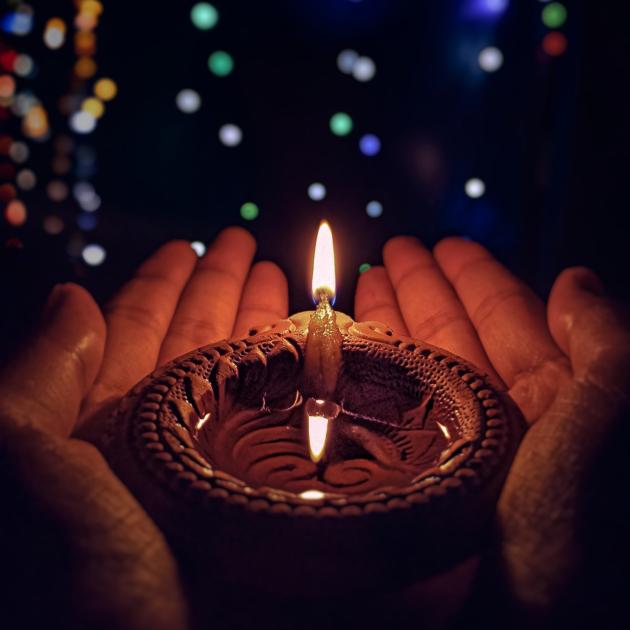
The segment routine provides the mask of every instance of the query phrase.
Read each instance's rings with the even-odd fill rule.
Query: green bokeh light
[[[191,20],[195,27],[201,30],[211,30],[218,22],[219,18],[219,14],[216,8],[210,4],[205,2],[201,2],[194,5],[191,11]]]
[[[566,22],[567,16],[567,9],[560,2],[553,2],[544,7],[542,14],[542,22],[549,28],[559,28]]]
[[[208,60],[208,66],[211,72],[217,76],[224,77],[228,75],[233,71],[234,65],[234,61],[231,55],[224,51],[216,51],[211,54]]]
[[[353,126],[352,118],[347,113],[339,112],[333,115],[330,120],[330,129],[334,135],[341,136],[345,136],[352,132]]]
[[[370,269],[372,268],[371,264],[367,263],[362,263],[359,267],[359,273],[364,273]]]
[[[259,214],[259,208],[255,203],[251,202],[246,202],[241,206],[240,213],[242,218],[246,220],[253,220],[257,218]]]

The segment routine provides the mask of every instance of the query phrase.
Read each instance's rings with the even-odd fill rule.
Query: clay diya
[[[318,308],[251,331],[247,338],[226,340],[197,349],[156,370],[130,391],[112,419],[101,444],[110,464],[165,533],[187,570],[212,580],[274,592],[317,595],[393,587],[443,571],[479,548],[489,528],[495,504],[521,433],[522,419],[513,402],[470,363],[448,352],[415,339],[397,336],[384,323],[355,321],[331,307],[334,291],[334,257],[330,229],[323,223],[316,248],[312,289]]]

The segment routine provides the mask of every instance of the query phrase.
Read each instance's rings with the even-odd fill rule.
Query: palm
[[[503,490],[498,509],[499,541],[505,581],[520,604],[528,608],[545,607],[566,585],[567,576],[574,575],[579,558],[575,535],[579,525],[579,505],[593,468],[589,464],[602,447],[602,438],[619,415],[628,361],[622,349],[628,347],[628,335],[611,306],[590,291],[600,292],[599,281],[583,267],[565,271],[556,281],[547,308],[533,292],[476,243],[453,237],[440,242],[432,253],[414,238],[396,237],[384,249],[385,268],[377,267],[361,275],[354,304],[358,320],[380,320],[401,334],[415,337],[446,349],[474,363],[510,393],[530,427],[521,444]],[[608,392],[610,405],[602,405],[603,390]]]
[[[107,465],[98,451],[84,439],[97,436],[103,423],[128,389],[159,365],[194,348],[236,334],[243,334],[253,325],[287,316],[287,289],[285,275],[272,263],[251,264],[255,248],[254,239],[244,230],[232,228],[222,232],[199,262],[187,242],[168,243],[152,256],[106,308],[105,322],[89,294],[75,286],[67,286],[56,296],[62,300],[47,313],[50,321],[33,345],[2,379],[0,413],[7,420],[2,427],[8,462],[30,504],[46,506],[37,521],[27,526],[22,512],[8,533],[22,540],[26,549],[42,530],[51,532],[47,550],[56,549],[65,558],[81,558],[76,565],[62,569],[55,562],[43,563],[51,573],[40,573],[41,589],[34,584],[33,567],[21,557],[14,560],[26,583],[13,579],[21,619],[24,623],[25,593],[32,593],[40,609],[42,593],[49,593],[45,609],[59,621],[83,626],[98,620],[102,627],[177,629],[185,625],[186,606],[173,557],[161,533]],[[54,587],[59,572],[70,575],[71,586]]]

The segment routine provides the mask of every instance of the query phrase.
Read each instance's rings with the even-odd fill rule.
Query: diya
[[[110,423],[101,445],[112,467],[162,529],[187,570],[215,581],[274,592],[317,595],[384,588],[427,577],[448,568],[479,548],[489,526],[499,492],[521,434],[522,418],[512,401],[471,364],[449,352],[414,339],[397,336],[384,323],[355,321],[332,308],[335,291],[334,255],[330,227],[322,223],[316,247],[312,289],[317,308],[250,331],[247,338],[225,340],[195,350],[157,369],[128,393]]]

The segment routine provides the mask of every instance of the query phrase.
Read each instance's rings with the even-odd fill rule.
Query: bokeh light
[[[35,104],[27,111],[22,121],[22,128],[23,132],[26,136],[35,140],[45,140],[49,132],[48,116],[46,110],[39,104]]]
[[[192,23],[200,30],[211,30],[218,22],[219,18],[219,14],[216,8],[212,4],[204,2],[199,2],[192,7],[190,15]]]
[[[369,156],[375,156],[380,152],[381,148],[381,141],[376,135],[372,134],[366,134],[360,138],[359,145],[360,150],[364,155]]]
[[[33,10],[28,4],[22,4],[17,6],[16,11],[8,13],[3,16],[1,24],[2,30],[13,35],[23,36],[28,34],[32,30],[33,24]]]
[[[97,66],[94,60],[90,57],[86,56],[82,56],[76,61],[74,68],[74,72],[76,76],[82,79],[88,79],[94,76],[97,70]]]
[[[91,115],[96,119],[101,118],[104,113],[105,109],[102,101],[97,98],[93,97],[89,97],[82,102],[81,109],[87,112]]]
[[[342,112],[338,112],[331,117],[329,125],[333,134],[339,136],[345,136],[351,133],[353,126],[352,118],[346,113]]]
[[[14,95],[15,91],[16,85],[15,81],[13,77],[9,75],[0,75],[0,99],[9,99]]]
[[[486,72],[492,73],[500,69],[503,64],[503,54],[500,49],[492,46],[484,48],[479,54],[478,59],[479,66]]]
[[[30,152],[27,144],[20,141],[16,141],[11,144],[9,150],[9,155],[12,160],[17,163],[23,163],[28,159]]]
[[[259,214],[259,208],[255,203],[251,202],[247,202],[242,205],[240,210],[240,214],[243,219],[251,221],[257,218]]]
[[[359,57],[359,54],[355,50],[349,49],[345,49],[340,52],[337,57],[337,67],[342,73],[350,75],[352,73],[354,65]]]
[[[550,56],[559,56],[565,53],[567,49],[568,43],[566,36],[562,33],[554,30],[553,32],[547,33],[543,39],[542,44],[543,51]]]
[[[92,132],[96,127],[96,119],[93,115],[86,111],[77,111],[70,118],[69,124],[71,129],[75,132],[81,134],[87,134]]]
[[[201,103],[201,97],[197,92],[191,89],[184,89],[179,92],[176,97],[176,104],[179,110],[185,113],[193,113],[199,110]]]
[[[194,241],[190,243],[191,248],[194,250],[198,257],[202,257],[205,254],[206,250],[206,246],[203,242],[199,241]]]
[[[564,5],[558,2],[551,2],[544,7],[542,11],[542,20],[546,27],[554,29],[563,26],[567,18],[567,10]]]
[[[112,79],[108,78],[101,78],[95,83],[94,88],[94,93],[97,97],[103,101],[109,101],[113,99],[117,94],[118,89],[116,83]]]
[[[383,206],[379,201],[373,200],[368,202],[366,206],[366,212],[369,217],[373,218],[377,218],[381,216],[383,212]]]
[[[22,169],[17,173],[16,178],[16,183],[19,188],[26,191],[31,190],[35,187],[37,183],[37,179],[35,173],[30,169]]]
[[[64,21],[59,18],[50,18],[46,24],[43,38],[46,46],[51,49],[58,49],[62,47],[65,41],[66,27]]]
[[[231,124],[226,124],[221,126],[218,133],[221,143],[227,146],[232,147],[237,146],[241,143],[242,139],[242,131],[237,125]]]
[[[7,204],[4,212],[6,221],[11,225],[17,227],[21,226],[26,222],[27,216],[27,211],[24,203],[19,200],[15,199]]]
[[[322,183],[318,182],[314,182],[308,186],[307,193],[309,198],[314,201],[320,201],[324,199],[326,195],[326,188]]]
[[[365,56],[360,56],[355,62],[352,68],[352,75],[357,81],[364,82],[370,81],[376,75],[376,66],[373,60],[369,57]]]
[[[222,77],[228,76],[233,71],[234,65],[234,61],[231,55],[224,51],[219,50],[212,53],[208,59],[208,67],[215,76]]]
[[[43,230],[47,233],[51,235],[57,235],[62,232],[64,228],[64,224],[63,220],[59,217],[55,215],[50,215],[43,218],[42,224]]]
[[[92,231],[97,227],[98,223],[98,217],[96,214],[87,212],[81,212],[77,217],[76,221],[79,228],[84,231]]]
[[[53,159],[51,165],[52,170],[55,174],[60,175],[64,175],[69,173],[72,167],[72,161],[67,157],[63,155],[56,155]]]
[[[5,203],[9,202],[17,196],[17,192],[15,186],[11,183],[0,184],[0,202]]]
[[[359,273],[364,273],[370,269],[371,269],[372,265],[368,263],[362,263],[359,267]]]
[[[34,63],[32,58],[27,54],[19,54],[16,58],[14,64],[14,70],[15,74],[21,77],[27,77],[33,72],[34,68]]]
[[[479,198],[484,195],[486,188],[485,183],[481,179],[477,178],[471,178],[466,181],[465,186],[465,192],[468,197],[473,198]]]
[[[64,181],[60,180],[51,180],[48,184],[46,188],[47,195],[52,201],[59,202],[64,201],[68,196],[69,192],[68,185]]]
[[[106,252],[104,248],[100,245],[96,244],[88,244],[82,249],[81,255],[85,263],[90,266],[97,266],[102,264],[105,260],[106,256]]]

